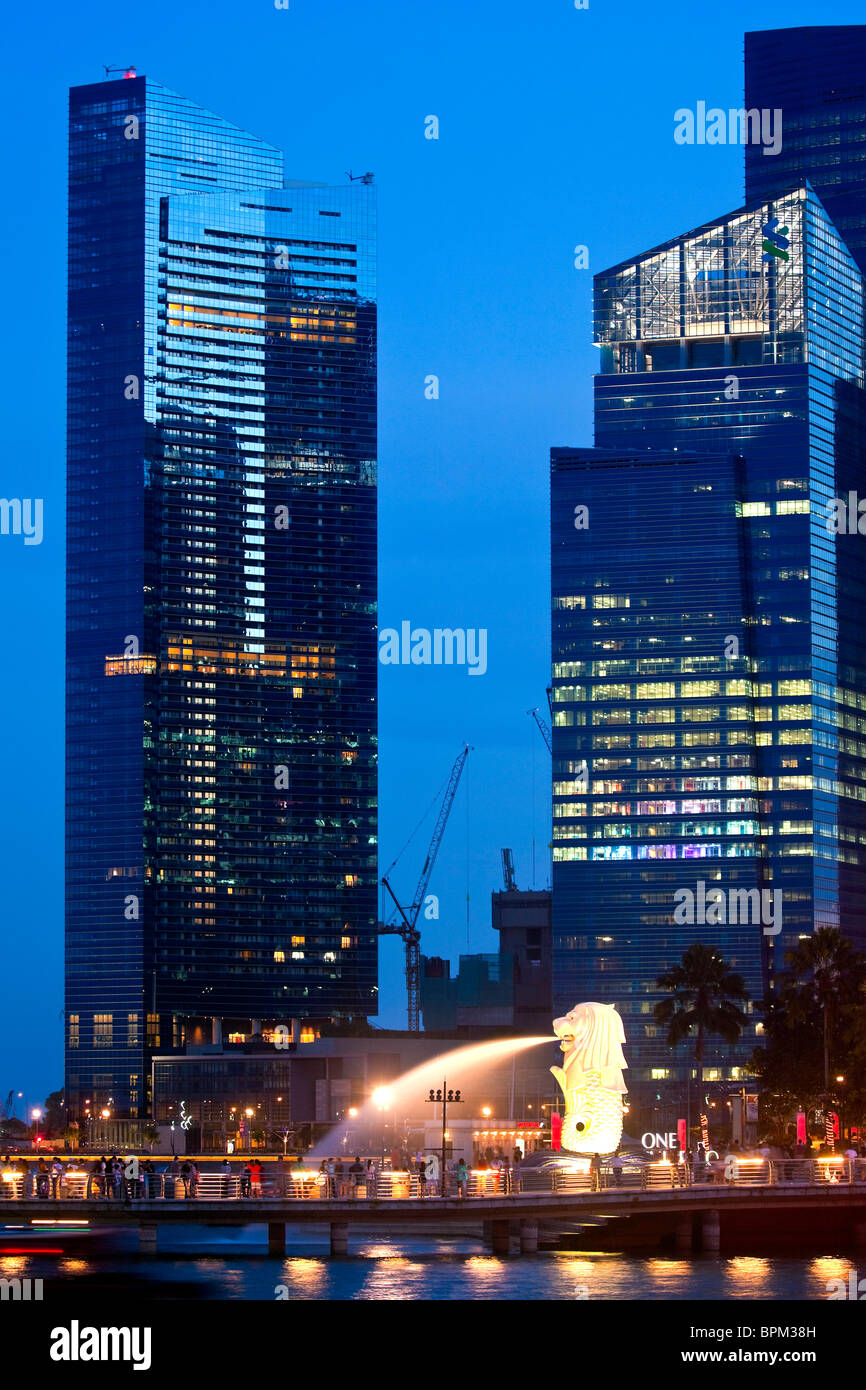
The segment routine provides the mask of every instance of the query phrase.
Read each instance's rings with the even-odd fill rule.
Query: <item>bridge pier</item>
[[[701,1212],[700,1243],[701,1250],[710,1253],[718,1253],[720,1246],[720,1219],[718,1209]]]
[[[332,1256],[344,1256],[348,1254],[348,1223],[342,1222],[331,1222],[330,1227],[330,1252]]]
[[[285,1222],[268,1222],[268,1251],[270,1255],[280,1256],[285,1254],[286,1246],[286,1233]]]
[[[693,1215],[689,1213],[678,1217],[675,1226],[674,1237],[675,1249],[685,1251],[691,1251],[693,1243]]]
[[[520,1220],[520,1254],[533,1254],[538,1252],[538,1220],[530,1218]]]
[[[854,1221],[852,1228],[854,1243],[859,1246],[866,1246],[866,1222],[860,1221]]]
[[[154,1222],[138,1222],[138,1244],[139,1252],[143,1255],[155,1256],[157,1252],[158,1238],[158,1224]]]
[[[493,1220],[489,1222],[490,1240],[492,1254],[508,1254],[510,1249],[510,1224],[509,1219],[503,1220]]]

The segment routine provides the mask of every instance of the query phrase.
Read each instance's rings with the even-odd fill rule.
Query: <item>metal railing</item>
[[[333,1175],[312,1169],[285,1168],[257,1185],[244,1176],[207,1170],[193,1177],[171,1172],[141,1174],[137,1179],[121,1178],[119,1184],[107,1175],[69,1168],[59,1176],[29,1168],[26,1174],[15,1168],[0,1171],[0,1204],[27,1199],[97,1199],[110,1202],[200,1200],[360,1200],[394,1201],[442,1196],[442,1181],[419,1182],[418,1174],[382,1167],[368,1176],[348,1173]],[[828,1156],[805,1159],[778,1159],[733,1155],[709,1164],[689,1164],[660,1160],[639,1163],[630,1161],[593,1163],[578,1160],[569,1166],[467,1170],[462,1176],[453,1170],[446,1175],[445,1196],[466,1199],[537,1193],[570,1194],[625,1190],[652,1191],[715,1186],[856,1186],[866,1184],[866,1159]]]

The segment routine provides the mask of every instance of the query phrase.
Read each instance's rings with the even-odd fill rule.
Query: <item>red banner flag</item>
[[[561,1148],[561,1141],[563,1118],[558,1112],[551,1112],[551,1142],[553,1151],[559,1151]]]

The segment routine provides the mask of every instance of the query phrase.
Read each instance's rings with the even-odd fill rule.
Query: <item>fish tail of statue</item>
[[[621,1092],[608,1090],[592,1079],[586,1086],[578,1091],[566,1094],[566,1113],[563,1120],[561,1144],[563,1149],[576,1153],[605,1155],[615,1152],[621,1140],[623,1114]]]

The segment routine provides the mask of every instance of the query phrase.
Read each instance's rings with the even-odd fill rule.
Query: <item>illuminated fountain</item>
[[[417,1114],[419,1102],[428,1090],[442,1088],[443,1078],[464,1090],[484,1083],[498,1067],[530,1049],[559,1040],[563,1055],[563,1066],[550,1068],[566,1099],[562,1133],[563,1162],[569,1162],[568,1155],[609,1155],[617,1149],[622,1135],[625,1058],[621,1046],[625,1040],[622,1022],[614,1007],[597,1003],[582,1003],[553,1023],[554,1035],[510,1038],[466,1045],[420,1063],[377,1092],[315,1145],[308,1158],[320,1158],[344,1151],[350,1131],[361,1132],[387,1126],[390,1113],[392,1131],[398,1118]]]
[[[554,1035],[517,1037],[467,1045],[438,1055],[417,1065],[380,1089],[358,1109],[356,1115],[342,1122],[316,1143],[307,1158],[321,1158],[343,1151],[343,1140],[351,1130],[375,1129],[388,1124],[388,1114],[394,1119],[418,1112],[419,1104],[429,1089],[441,1088],[445,1074],[450,1082],[466,1091],[474,1083],[482,1083],[493,1069],[531,1048],[556,1041]]]

